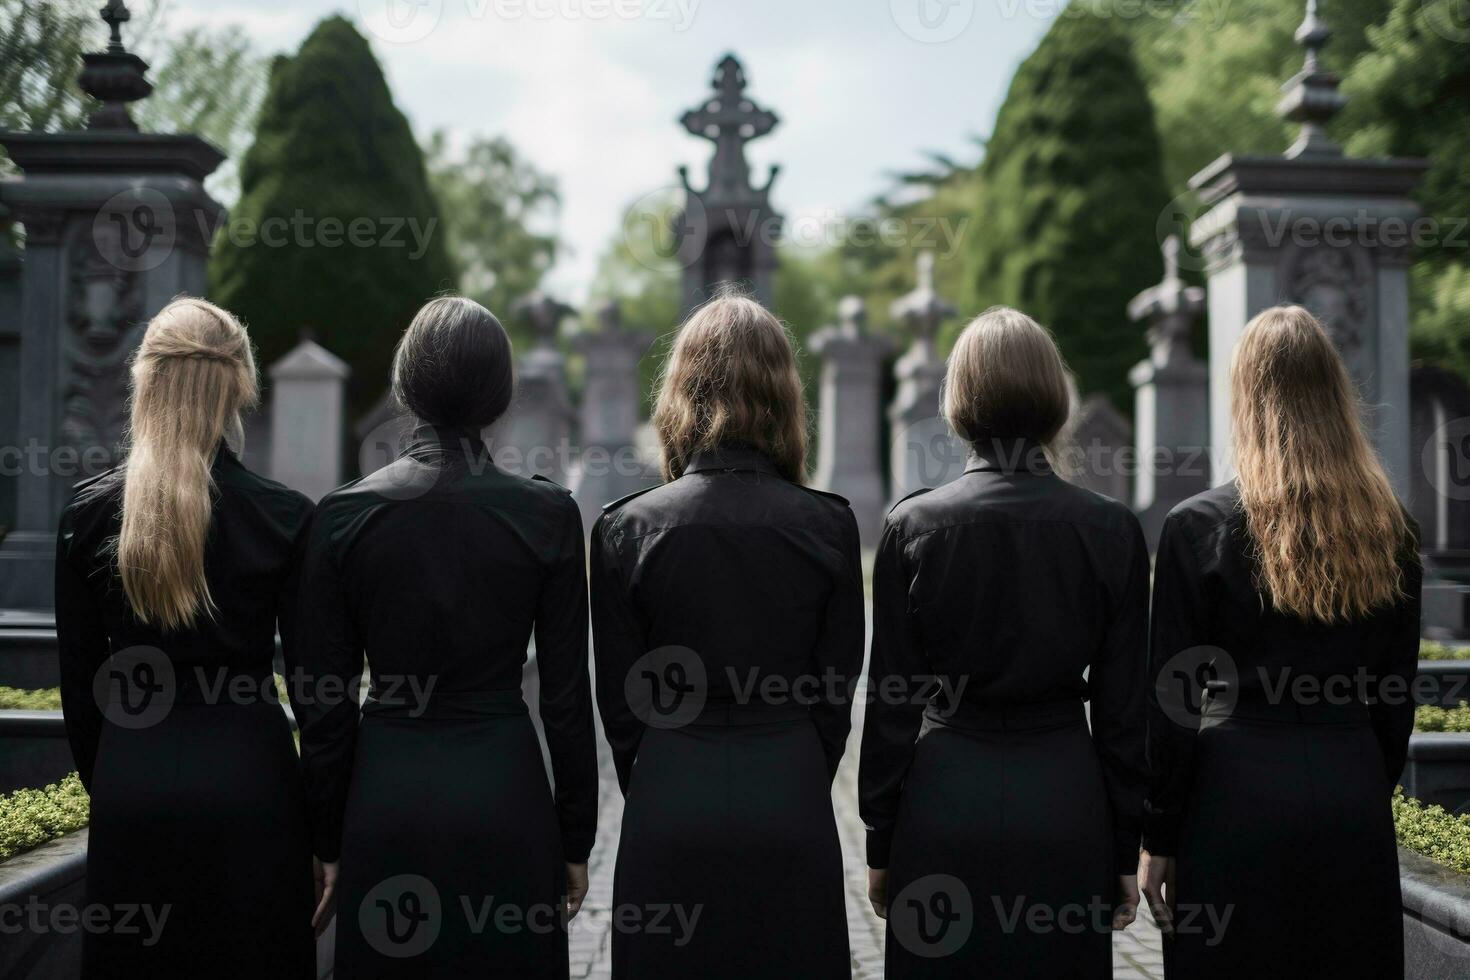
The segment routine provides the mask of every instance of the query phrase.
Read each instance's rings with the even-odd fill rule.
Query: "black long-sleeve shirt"
[[[250,472],[222,443],[210,470],[214,484],[210,522],[204,555],[205,577],[214,606],[189,628],[165,632],[136,620],[121,585],[112,548],[121,523],[122,482],[115,471],[85,482],[60,518],[57,548],[55,597],[63,711],[75,762],[84,785],[90,788],[104,716],[93,681],[111,655],[130,649],[136,657],[162,657],[158,663],[138,662],[166,697],[235,697],[221,680],[242,675],[269,683],[278,623],[287,659],[292,657],[300,553],[313,506],[305,496]],[[253,687],[249,697],[271,697],[269,686]]]
[[[597,783],[587,644],[588,619],[585,557],[580,514],[568,491],[547,481],[524,479],[498,470],[477,430],[420,427],[405,454],[390,465],[323,498],[313,522],[302,577],[300,665],[308,695],[296,706],[316,854],[325,861],[337,858],[359,719],[356,692],[365,657],[371,669],[372,693],[402,701],[415,689],[433,696],[518,691],[533,629],[540,682],[540,714],[552,763],[555,799],[566,861],[585,862],[595,835]]]
[[[622,788],[626,794],[646,722],[628,696],[628,677],[645,655],[676,648],[697,659],[699,697],[708,705],[773,703],[806,704],[823,744],[830,777],[836,773],[850,729],[851,696],[861,666],[864,637],[862,573],[857,524],[844,499],[782,480],[770,460],[751,448],[728,447],[696,454],[680,479],[607,506],[594,527],[591,568],[594,647],[600,713]]]
[[[1385,762],[1385,793],[1390,792],[1404,765],[1415,709],[1410,687],[1417,672],[1422,574],[1414,542],[1407,542],[1400,560],[1405,597],[1358,621],[1328,625],[1278,613],[1257,588],[1254,564],[1237,486],[1232,481],[1178,504],[1164,522],[1155,564],[1151,639],[1149,749],[1151,778],[1143,846],[1155,855],[1173,855],[1192,784],[1196,735],[1199,730],[1199,690],[1183,688],[1215,679],[1235,701],[1299,699],[1325,704],[1349,700],[1365,702]]]
[[[1147,777],[1144,760],[1148,551],[1138,522],[1125,505],[1066,482],[1052,472],[1038,444],[1016,441],[979,445],[960,478],[938,489],[913,495],[896,505],[885,522],[874,567],[874,623],[859,781],[861,815],[868,829],[868,863],[875,868],[886,868],[893,827],[926,705],[932,701],[1001,708],[1072,699],[1091,699],[1090,721],[1113,817],[1115,860],[1122,874],[1136,863]]]

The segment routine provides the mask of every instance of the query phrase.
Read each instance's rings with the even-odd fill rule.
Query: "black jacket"
[[[214,613],[201,615],[191,628],[164,633],[137,620],[126,598],[111,549],[120,528],[122,484],[115,470],[78,485],[79,492],[60,517],[56,564],[56,614],[63,709],[72,750],[83,784],[90,787],[104,715],[93,688],[95,675],[111,654],[130,649],[159,651],[166,662],[136,663],[173,697],[231,696],[218,684],[223,678],[248,677],[260,683],[247,686],[251,697],[274,697],[270,683],[278,622],[288,658],[294,654],[292,640],[301,547],[314,505],[305,496],[250,472],[222,443],[211,467],[214,488],[211,521],[205,548],[205,576],[214,605]]]
[[[551,758],[565,860],[585,862],[595,835],[597,782],[587,651],[587,615],[584,546],[579,512],[568,491],[548,481],[526,479],[497,470],[478,430],[418,428],[405,455],[386,467],[323,498],[313,522],[302,580],[300,666],[309,690],[323,693],[296,706],[316,854],[325,861],[337,858],[359,719],[355,695],[366,657],[372,673],[372,694],[382,699],[411,697],[414,684],[430,696],[518,692],[533,630],[540,681],[540,713]],[[354,697],[333,696],[344,688]]]
[[[850,728],[851,693],[861,666],[864,641],[863,593],[859,539],[855,519],[843,498],[787,482],[767,457],[749,448],[727,447],[694,455],[681,478],[608,505],[593,529],[591,567],[592,605],[599,708],[622,788],[626,793],[646,720],[629,700],[627,680],[644,656],[676,648],[697,662],[699,697],[707,706],[806,705],[821,737],[830,775],[835,775]]]
[[[1365,702],[1385,764],[1385,794],[1390,793],[1404,765],[1415,705],[1409,689],[1417,672],[1422,574],[1415,542],[1407,542],[1400,559],[1405,597],[1361,620],[1329,625],[1277,613],[1255,585],[1255,568],[1235,482],[1208,490],[1176,506],[1164,522],[1155,566],[1151,647],[1152,691],[1148,748],[1152,774],[1144,846],[1157,855],[1173,855],[1192,783],[1198,716],[1179,695],[1181,682],[1207,675],[1235,705],[1274,704],[1311,710],[1319,704],[1330,710],[1337,701]]]
[[[1032,442],[981,443],[960,478],[940,488],[911,495],[892,509],[881,536],[874,568],[874,630],[859,780],[861,813],[868,830],[869,866],[885,868],[899,801],[927,703],[1001,708],[1048,702],[1091,699],[1090,720],[1112,811],[1118,873],[1130,873],[1136,861],[1147,778],[1144,757],[1146,714],[1145,677],[1149,563],[1146,545],[1138,521],[1125,505],[1069,483],[1052,472],[1040,447]],[[912,697],[927,681],[931,693],[921,701]]]

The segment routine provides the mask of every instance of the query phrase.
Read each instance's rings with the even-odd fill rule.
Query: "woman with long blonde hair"
[[[1165,955],[1171,975],[1182,978],[1260,976],[1402,977],[1404,969],[1397,860],[1389,800],[1405,760],[1414,707],[1409,688],[1417,666],[1421,577],[1415,527],[1399,503],[1365,433],[1350,377],[1323,326],[1301,306],[1266,309],[1245,327],[1230,368],[1235,479],[1178,505],[1164,523],[1155,569],[1151,650],[1155,686],[1149,738],[1152,775],[1140,873],[1154,915],[1174,937]]]
[[[860,811],[866,826],[870,901],[888,922],[885,967],[890,978],[1034,977],[1103,980],[1112,976],[1111,932],[1131,923],[1137,903],[1136,862],[1146,776],[1144,749],[1148,554],[1139,522],[1125,504],[1067,482],[1047,460],[1070,416],[1069,382],[1060,353],[1048,330],[1020,311],[997,306],[965,328],[949,357],[942,407],[951,427],[971,448],[963,475],[938,489],[917,491],[895,505],[885,521],[873,568],[874,625],[859,779]]]
[[[781,323],[758,302],[734,293],[723,293],[696,311],[681,327],[658,388],[653,418],[663,450],[665,484],[607,505],[593,530],[591,576],[598,703],[626,804],[614,881],[613,907],[649,915],[663,907],[665,922],[657,928],[614,928],[611,973],[618,980],[674,978],[848,977],[850,970],[841,857],[830,787],[849,732],[850,697],[863,652],[863,598],[857,526],[846,500],[804,487],[806,436],[802,389],[790,340]]]
[[[56,613],[65,719],[77,768],[92,800],[87,873],[88,907],[137,910],[137,928],[86,929],[83,943],[84,977],[312,977],[312,868],[305,808],[291,732],[271,679],[277,624],[290,659],[298,549],[313,508],[307,498],[252,473],[240,462],[241,413],[257,401],[257,377],[249,336],[233,315],[203,300],[180,297],[152,318],[132,362],[132,390],[125,462],[82,486],[61,517],[56,558]]]

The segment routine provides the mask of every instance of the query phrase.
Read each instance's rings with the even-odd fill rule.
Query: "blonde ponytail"
[[[184,297],[171,302],[151,320],[132,364],[132,392],[127,457],[122,469],[122,523],[116,546],[117,569],[135,617],[169,631],[193,625],[202,610],[214,609],[205,576],[204,552],[211,519],[212,463],[221,439],[227,438],[238,448],[242,440],[240,411],[256,403],[258,386],[253,354],[246,330],[230,313],[202,300]]]

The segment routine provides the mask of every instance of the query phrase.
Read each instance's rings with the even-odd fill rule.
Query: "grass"
[[[32,690],[0,686],[0,710],[61,710],[61,700],[59,688]]]
[[[1470,660],[1470,648],[1463,646],[1456,646],[1429,640],[1421,640],[1419,659],[1424,660]]]
[[[1427,806],[1417,800],[1404,796],[1400,787],[1395,792],[1392,803],[1397,839],[1400,845],[1461,874],[1470,874],[1470,815],[1451,815],[1438,805]]]
[[[1456,707],[1447,708],[1431,705],[1422,705],[1416,708],[1415,715],[1414,730],[1420,732],[1444,732],[1459,733],[1470,732],[1470,704],[1462,700]]]
[[[0,796],[0,862],[86,826],[90,817],[90,798],[74,771],[59,782],[40,789],[21,789]]]

